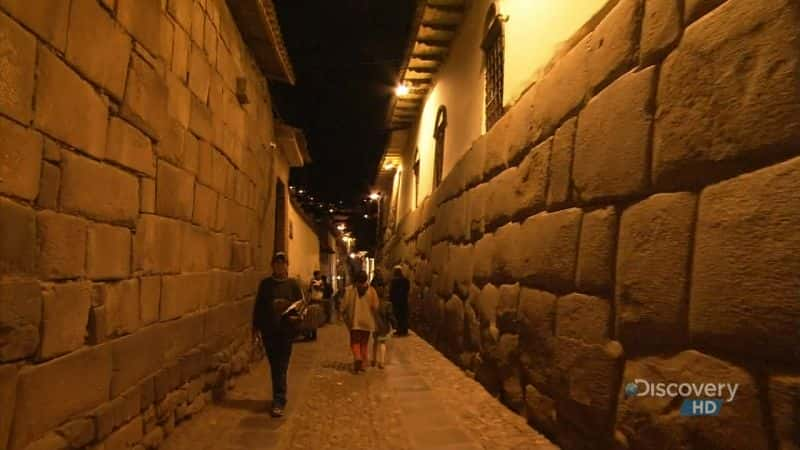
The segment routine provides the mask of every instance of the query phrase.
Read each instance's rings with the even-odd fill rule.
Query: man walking
[[[276,252],[272,259],[272,276],[264,279],[260,283],[253,313],[253,329],[254,339],[259,332],[270,364],[272,383],[272,399],[271,416],[276,417],[281,417],[287,402],[287,383],[288,369],[294,336],[292,318],[282,315],[292,303],[303,298],[302,290],[297,280],[288,277],[288,258],[284,252]]]
[[[390,284],[390,290],[389,294],[390,298],[398,324],[397,336],[407,336],[409,325],[409,308],[408,299],[410,288],[410,283],[408,279],[404,277],[401,265],[394,266],[393,277]]]

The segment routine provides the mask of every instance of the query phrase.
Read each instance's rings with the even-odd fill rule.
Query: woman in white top
[[[377,292],[367,282],[368,278],[366,272],[362,271],[354,277],[354,285],[347,287],[342,306],[342,313],[344,321],[350,331],[350,343],[354,358],[354,372],[357,373],[364,370],[368,356],[368,343],[370,334],[376,330],[376,320],[375,315],[379,304]]]

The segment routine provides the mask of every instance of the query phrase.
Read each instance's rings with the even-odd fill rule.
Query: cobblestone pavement
[[[268,368],[264,362],[255,365],[251,372],[238,378],[224,401],[211,406],[191,420],[180,425],[161,447],[166,450],[211,449],[300,449],[399,450],[546,449],[558,448],[527,425],[524,419],[510,411],[418,336],[393,339],[390,343],[389,360],[385,370],[370,367],[366,373],[355,375],[350,372],[351,360],[345,328],[338,324],[320,329],[317,343],[295,343],[289,375],[289,402],[284,419],[272,419],[267,412],[270,394]]]

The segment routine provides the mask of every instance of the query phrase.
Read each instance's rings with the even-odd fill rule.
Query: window
[[[434,131],[435,145],[434,176],[434,188],[438,187],[442,180],[443,170],[443,161],[444,153],[445,135],[447,124],[447,111],[445,106],[441,105],[437,112]]]
[[[487,15],[487,31],[481,46],[484,53],[485,69],[485,102],[486,130],[490,129],[503,115],[503,89],[504,67],[504,34],[501,17],[497,13],[493,5]]]

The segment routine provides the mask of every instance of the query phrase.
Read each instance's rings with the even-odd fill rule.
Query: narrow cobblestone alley
[[[234,380],[224,400],[209,407],[193,419],[178,426],[161,447],[165,450],[248,449],[348,449],[352,450],[451,449],[465,450],[482,449],[553,449],[557,448],[527,425],[523,419],[506,408],[417,335],[393,339],[389,362],[385,370],[371,368],[364,374],[356,376],[350,372],[350,356],[345,327],[337,325],[320,329],[318,342],[299,342],[294,345],[289,384],[289,402],[284,419],[274,419],[269,416],[269,373],[266,361],[254,365],[250,372]]]

